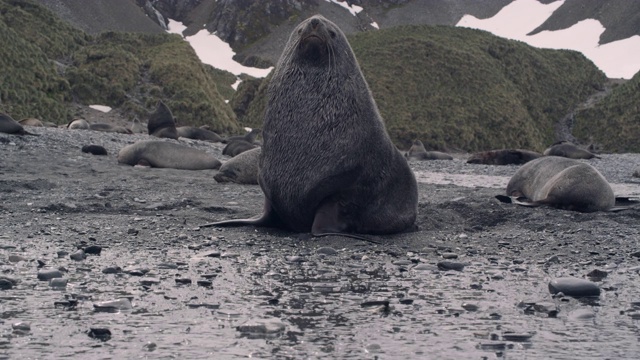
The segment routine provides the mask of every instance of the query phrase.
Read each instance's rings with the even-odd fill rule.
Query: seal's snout
[[[314,18],[312,19],[311,20],[311,25],[312,29],[316,29],[319,25],[320,24],[320,20],[318,18]]]

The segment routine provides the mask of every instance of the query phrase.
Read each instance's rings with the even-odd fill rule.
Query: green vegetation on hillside
[[[210,66],[202,64],[190,45],[177,35],[106,32],[96,36],[90,36],[59,20],[45,8],[32,1],[24,0],[0,0],[0,46],[5,50],[0,58],[0,75],[3,87],[0,91],[0,110],[17,118],[36,117],[59,123],[65,123],[73,117],[70,106],[73,100],[85,105],[102,104],[121,109],[132,118],[136,116],[142,120],[154,109],[158,100],[162,100],[169,106],[181,125],[209,125],[212,130],[224,133],[236,133],[238,128],[234,112],[217,90],[216,80],[225,86],[226,97],[233,81],[225,72],[212,70]]]
[[[631,80],[613,89],[611,93],[593,106],[576,112],[575,114],[574,135],[584,143],[594,142],[602,146],[604,150],[614,152],[640,152],[640,72],[637,72]]]
[[[554,141],[554,124],[603,84],[606,76],[592,63],[578,52],[538,49],[520,42],[503,39],[484,31],[442,26],[409,26],[392,29],[356,34],[350,41],[392,137],[401,146],[408,147],[413,139],[419,139],[432,148],[459,148],[469,151],[485,150],[495,148],[522,148],[540,151]]]

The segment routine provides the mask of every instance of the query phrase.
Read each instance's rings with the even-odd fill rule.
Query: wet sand
[[[263,196],[258,186],[215,183],[215,170],[191,171],[131,167],[117,164],[117,153],[124,145],[149,136],[32,128],[40,137],[0,135],[0,285],[9,283],[0,293],[0,356],[12,358],[249,358],[444,358],[492,358],[565,359],[636,358],[640,317],[639,256],[640,210],[585,214],[548,208],[527,208],[501,203],[495,199],[518,166],[467,165],[460,156],[454,161],[410,162],[420,182],[419,231],[391,236],[372,236],[376,244],[335,236],[319,238],[277,230],[248,227],[217,229],[199,227],[212,221],[260,214]],[[630,175],[640,164],[640,154],[620,154],[589,160],[614,186],[618,195],[638,196],[638,181]],[[561,276],[592,280],[602,292],[594,298],[553,297],[547,283]],[[59,269],[67,286],[55,287],[37,277],[43,269]],[[180,140],[225,160],[221,144]],[[70,256],[92,244],[101,247],[101,254],[74,261]],[[90,144],[104,145],[110,155],[98,157],[80,152],[81,146]],[[113,311],[97,311],[95,305],[125,297],[132,307],[113,305]],[[102,339],[90,336],[91,328],[108,329],[111,336]],[[601,277],[588,277],[596,269]]]

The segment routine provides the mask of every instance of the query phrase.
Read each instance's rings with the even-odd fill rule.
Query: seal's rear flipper
[[[523,206],[532,207],[537,207],[543,205],[544,205],[544,200],[539,202],[534,202],[525,197],[520,197],[501,195],[495,195],[496,199],[497,199],[503,203],[511,203]]]
[[[616,197],[615,200],[615,206],[608,210],[608,211],[612,212],[616,212],[626,210],[637,208],[640,204],[640,200],[636,197]]]
[[[280,219],[270,205],[269,201],[265,199],[264,211],[262,215],[251,218],[245,219],[237,219],[225,220],[212,223],[206,224],[200,226],[201,228],[212,227],[225,227],[246,226],[248,225],[262,227],[278,227],[283,228],[283,225]]]

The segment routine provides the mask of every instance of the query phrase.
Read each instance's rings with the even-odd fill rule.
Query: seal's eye
[[[302,28],[298,29],[297,33],[300,34],[302,33]]]
[[[329,30],[329,33],[332,38],[335,38],[336,36],[336,32],[332,30]]]

